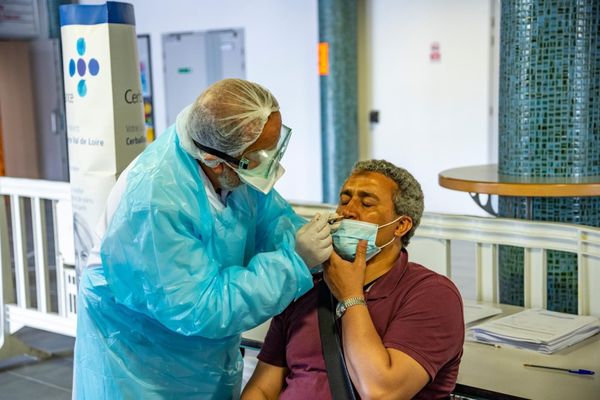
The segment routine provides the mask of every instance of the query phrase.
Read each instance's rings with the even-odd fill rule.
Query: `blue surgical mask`
[[[380,247],[376,245],[376,240],[378,229],[385,227],[394,223],[401,218],[401,216],[396,219],[386,224],[379,226],[376,224],[360,221],[348,219],[344,219],[337,230],[332,233],[333,245],[336,252],[344,259],[348,261],[354,261],[356,253],[356,248],[359,241],[363,239],[367,241],[366,261],[368,261],[380,252],[383,248],[392,243],[395,237],[387,243]]]

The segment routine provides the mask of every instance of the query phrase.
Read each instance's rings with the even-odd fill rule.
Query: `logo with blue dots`
[[[98,61],[94,58],[89,59],[87,63],[84,57],[86,50],[86,43],[84,38],[78,38],[76,45],[77,52],[79,56],[78,60],[72,59],[69,60],[69,74],[72,79],[77,74],[80,79],[77,85],[77,92],[80,97],[84,97],[87,93],[86,76],[87,71],[92,76],[98,75],[100,67]]]

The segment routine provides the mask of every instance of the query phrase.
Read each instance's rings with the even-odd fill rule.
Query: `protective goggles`
[[[266,178],[272,175],[276,170],[286,150],[291,134],[291,128],[282,124],[279,139],[277,145],[272,149],[266,149],[254,151],[244,154],[240,158],[236,158],[220,151],[196,142],[195,143],[198,148],[212,155],[220,158],[240,170],[253,170],[260,166],[260,175]]]

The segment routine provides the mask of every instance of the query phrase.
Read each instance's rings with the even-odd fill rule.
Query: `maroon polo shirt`
[[[404,249],[392,269],[377,280],[365,294],[369,311],[375,327],[385,347],[400,350],[414,359],[426,370],[430,377],[429,383],[416,395],[415,399],[429,399],[446,398],[455,387],[464,339],[464,326],[462,300],[457,288],[449,279],[422,266],[408,261],[408,254]],[[289,372],[280,399],[331,399],[325,364],[322,354],[317,315],[317,291],[316,286],[273,319],[258,358],[268,364],[287,368]]]

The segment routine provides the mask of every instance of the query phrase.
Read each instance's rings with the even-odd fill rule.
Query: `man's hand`
[[[349,262],[341,258],[334,250],[330,257],[328,264],[324,266],[324,278],[331,292],[339,301],[356,296],[363,296],[363,289],[366,265],[366,257],[367,241],[361,240],[358,244],[356,250],[356,256],[354,262]]]
[[[327,216],[317,214],[312,220],[298,230],[296,236],[296,241],[295,250],[309,268],[315,267],[328,259],[333,251],[331,234]]]
[[[285,379],[289,372],[287,368],[279,367],[260,361],[259,360],[250,380],[247,383],[241,395],[241,400],[274,400],[279,398],[282,389],[285,382]]]

